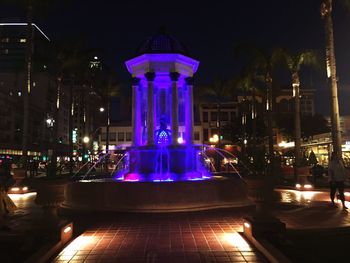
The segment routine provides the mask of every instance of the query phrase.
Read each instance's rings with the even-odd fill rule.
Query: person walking
[[[334,200],[336,192],[338,189],[339,196],[342,203],[343,209],[344,210],[348,209],[345,204],[344,187],[344,182],[346,178],[346,170],[343,163],[342,159],[336,156],[335,152],[332,152],[331,159],[329,163],[328,172],[330,187],[330,193],[331,205],[335,206]]]
[[[0,231],[3,230],[9,230],[5,223],[5,217],[16,209],[16,206],[7,194],[8,189],[12,184],[13,186],[13,179],[11,175],[11,165],[9,161],[10,160],[4,159],[1,161],[0,168]]]

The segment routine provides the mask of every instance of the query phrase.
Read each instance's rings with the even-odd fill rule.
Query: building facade
[[[50,40],[44,32],[37,26],[33,23],[33,35],[34,39],[33,52],[32,88],[29,95],[28,148],[28,152],[29,156],[43,156],[48,154],[49,149],[52,149],[54,141],[53,137],[55,124],[58,129],[57,134],[58,152],[62,154],[66,149],[69,139],[69,90],[64,85],[60,85],[57,80],[48,71],[47,66],[35,59],[38,50],[43,49],[49,44]],[[25,53],[27,41],[26,37],[27,23],[0,23],[0,114],[1,118],[0,122],[0,154],[13,155],[22,155],[23,112],[23,91],[26,87]],[[56,114],[57,101],[59,100],[59,109]]]

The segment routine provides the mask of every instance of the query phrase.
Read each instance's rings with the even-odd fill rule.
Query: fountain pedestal
[[[104,211],[115,212],[165,212],[196,211],[220,208],[246,207],[253,205],[247,198],[243,181],[239,177],[233,178],[216,179],[197,181],[153,182],[126,182],[104,181],[80,182],[72,182],[66,186],[65,195],[65,200],[62,206],[66,211],[77,212],[81,211],[90,212]]]

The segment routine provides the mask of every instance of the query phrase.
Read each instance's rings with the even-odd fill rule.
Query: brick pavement
[[[242,230],[242,218],[243,214],[218,212],[219,213],[204,213],[185,215],[159,215],[155,216],[149,215],[145,216],[141,215],[117,220],[108,223],[104,222],[95,227],[91,227],[66,247],[56,258],[53,262],[148,262],[152,263],[165,262],[267,262],[260,253],[250,246],[238,232]]]
[[[88,226],[86,231],[71,243],[56,257],[55,262],[148,262],[152,263],[159,262],[265,262],[264,258],[241,237],[238,232],[242,231],[242,219],[249,211],[227,211],[220,211],[170,214],[166,215],[115,215],[110,218],[105,216],[90,218],[83,218],[76,226],[84,225]],[[340,203],[338,208],[330,208],[329,203],[329,193],[325,192],[308,191],[304,192],[287,190],[280,192],[282,205],[273,213],[285,223],[289,229],[330,229],[346,227],[350,228],[350,216],[348,212],[341,210]],[[42,216],[41,208],[34,204],[35,195],[17,198],[15,202],[19,207],[15,214],[9,217],[8,225],[13,229],[25,231],[38,221]],[[346,199],[350,199],[349,193]],[[350,203],[346,204],[350,207]]]

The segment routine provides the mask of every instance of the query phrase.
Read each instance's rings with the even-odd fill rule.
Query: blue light
[[[168,132],[167,132],[164,130],[160,131],[160,132],[157,137],[157,143],[160,144],[168,144],[169,142],[169,136]]]
[[[211,175],[205,165],[202,157],[198,153],[201,149],[193,144],[193,99],[192,82],[188,82],[188,78],[192,79],[193,75],[197,70],[199,62],[191,58],[178,54],[144,54],[126,62],[128,70],[133,75],[133,124],[134,130],[133,144],[127,151],[128,157],[124,159],[123,167],[127,168],[117,172],[114,179],[130,182],[153,182],[196,181],[210,179]]]

